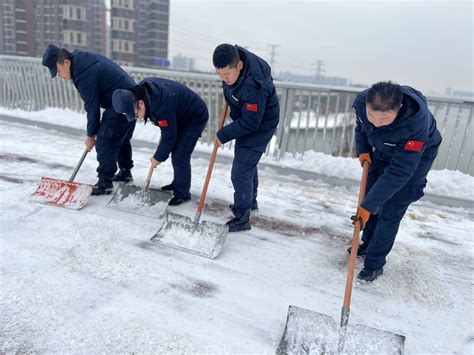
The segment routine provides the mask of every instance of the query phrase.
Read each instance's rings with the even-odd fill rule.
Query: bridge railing
[[[343,87],[333,87],[275,81],[280,103],[280,123],[277,131],[265,154],[279,158],[288,153],[294,156],[312,150],[338,156],[354,156],[354,135],[355,115],[352,107],[352,103],[360,89]],[[83,112],[83,102],[71,81],[50,78],[48,70],[42,66],[39,58],[7,56],[0,55],[0,106],[8,108],[17,108],[25,110],[41,110],[47,107],[57,107]],[[433,168],[458,170],[474,176],[474,146],[473,101],[443,97],[428,96],[429,106],[435,117],[443,137],[443,142]],[[210,145],[217,129],[217,122],[223,103],[221,83],[217,75],[131,67],[124,67],[137,82],[146,77],[155,76],[167,78],[181,82],[189,87],[202,97],[208,107],[210,115],[210,123],[203,134],[202,141]],[[232,144],[226,144],[226,149],[232,149]]]

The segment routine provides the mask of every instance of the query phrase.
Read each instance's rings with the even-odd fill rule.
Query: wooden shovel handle
[[[219,144],[216,137],[214,141],[214,146],[213,151],[211,155],[210,161],[206,178],[200,198],[197,210],[197,215],[201,213],[203,208],[205,199],[213,168],[219,146]],[[224,101],[223,111],[222,111],[220,119],[218,126],[218,130],[222,128],[224,124],[228,109],[228,105],[226,101]]]
[[[345,294],[344,299],[343,308],[349,309],[350,305],[353,283],[354,273],[356,260],[357,250],[359,242],[360,227],[360,223],[356,222],[355,221],[352,243],[351,251],[349,259],[348,273],[346,283]],[[357,206],[359,208],[365,196],[368,172],[370,164],[366,161],[364,164],[363,169],[360,187]]]
[[[154,169],[153,165],[150,165],[150,167],[147,175],[146,182],[146,187],[145,185],[144,191],[148,191],[147,190],[150,184],[152,176],[154,172],[155,168]],[[161,135],[158,143],[157,145],[157,149],[159,147],[161,143],[161,137],[162,139]]]

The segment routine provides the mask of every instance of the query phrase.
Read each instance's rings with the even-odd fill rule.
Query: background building
[[[0,53],[14,55],[31,56],[35,56],[37,48],[35,37],[34,19],[35,5],[35,0],[2,0],[0,7]]]
[[[195,59],[178,54],[178,55],[173,57],[172,62],[172,68],[177,70],[190,71],[194,71],[195,69]]]
[[[111,58],[120,64],[125,65],[145,67],[169,67],[168,54],[169,28],[169,0],[111,0]]]
[[[105,5],[103,0],[84,0],[80,1],[70,0],[3,0],[1,4],[0,25],[0,53],[25,56],[41,56],[49,42],[68,49],[79,49],[105,53],[106,44],[105,39],[106,20],[105,15]]]
[[[72,0],[30,0],[36,3],[36,7],[35,22],[36,26],[37,56],[41,56],[46,46],[50,43],[69,49],[77,49],[97,52],[105,54],[106,44],[105,34],[106,30],[105,5],[103,0],[84,0],[80,1]]]

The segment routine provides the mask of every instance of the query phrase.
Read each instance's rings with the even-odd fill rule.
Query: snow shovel
[[[33,193],[32,198],[38,202],[72,209],[81,209],[87,202],[93,190],[93,186],[88,184],[75,183],[73,181],[77,174],[88,152],[87,148],[86,148],[75,169],[69,180],[60,180],[47,177],[42,177],[39,185],[36,191]]]
[[[149,187],[154,170],[153,166],[150,166],[146,180],[146,184],[144,188],[130,184],[121,184],[108,204],[107,207],[114,208],[124,212],[132,213],[152,217],[157,217],[162,216],[165,212],[167,204],[172,197],[172,193],[156,189],[150,189]],[[158,145],[158,147],[161,141],[161,136]]]
[[[214,259],[219,255],[223,248],[228,231],[228,226],[208,221],[204,221],[200,223],[201,216],[208,187],[219,145],[216,138],[211,156],[206,178],[200,198],[194,220],[187,216],[169,212],[165,215],[165,220],[158,232],[151,238],[152,242],[171,247],[212,259]],[[223,127],[228,107],[225,102],[219,123],[219,129]]]
[[[357,324],[353,326],[348,326],[350,310],[350,304],[358,243],[359,243],[360,223],[355,223],[347,277],[344,301],[342,308],[340,326],[336,323],[332,317],[312,311],[291,305],[289,307],[286,326],[281,340],[276,352],[278,354],[344,354],[366,353],[375,354],[403,354],[404,350],[405,337],[400,335],[370,327]],[[369,164],[364,164],[358,202],[359,207],[364,198]]]

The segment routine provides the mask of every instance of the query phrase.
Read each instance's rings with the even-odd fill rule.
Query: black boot
[[[173,197],[168,203],[169,206],[178,206],[186,202],[191,200],[191,197],[185,198],[183,198]]]
[[[130,169],[120,169],[118,173],[114,175],[114,176],[111,181],[128,183],[134,180],[133,179]]]
[[[99,180],[94,186],[92,191],[92,195],[108,195],[112,193],[113,189],[113,185],[112,181],[108,180]]]
[[[250,221],[249,216],[250,218],[250,212],[248,209],[244,214],[238,217],[236,217],[232,219],[225,224],[229,227],[229,232],[238,232],[248,230],[252,229],[251,228]]]
[[[375,270],[367,268],[363,268],[365,269],[361,270],[357,277],[358,280],[362,281],[371,282],[375,280],[379,276],[383,274],[383,268],[382,268]]]
[[[360,257],[365,257],[368,245],[364,243],[361,244],[360,243],[357,249],[357,256]],[[350,255],[352,247],[352,246],[347,249],[347,250]]]
[[[166,191],[173,191],[174,187],[173,182],[170,183],[170,184],[162,186],[161,189],[161,190]]]

